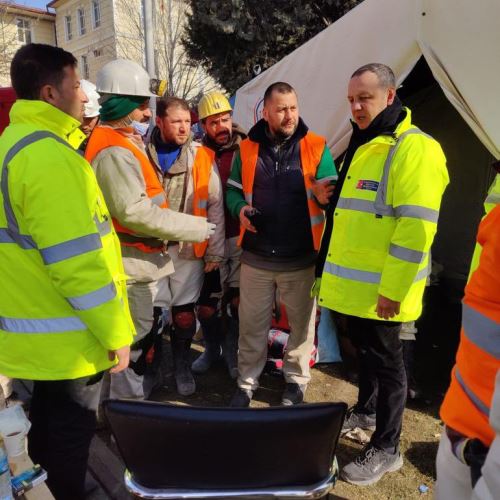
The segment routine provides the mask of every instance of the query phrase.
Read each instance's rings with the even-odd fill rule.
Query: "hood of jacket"
[[[85,134],[80,129],[80,122],[56,107],[44,101],[38,100],[27,100],[19,99],[13,105],[9,114],[11,125],[24,124],[34,126],[41,129],[50,131],[68,142],[73,148],[77,149],[86,138]]]

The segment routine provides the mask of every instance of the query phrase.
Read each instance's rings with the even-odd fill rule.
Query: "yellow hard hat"
[[[221,113],[232,111],[231,105],[226,97],[220,92],[214,91],[203,96],[199,102],[198,107],[198,115],[200,120],[202,120],[209,116]]]

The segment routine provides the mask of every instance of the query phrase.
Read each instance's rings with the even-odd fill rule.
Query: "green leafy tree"
[[[231,93],[258,74],[278,61],[328,26],[363,0],[303,0],[299,2],[291,2],[287,0],[190,0],[191,12],[188,16],[188,22],[184,42],[189,58],[202,65],[214,79]]]

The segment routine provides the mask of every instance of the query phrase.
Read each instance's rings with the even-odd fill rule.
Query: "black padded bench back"
[[[314,484],[325,479],[329,474],[346,409],[345,403],[322,403],[289,407],[278,407],[257,409],[209,408],[178,406],[160,403],[125,400],[107,400],[105,404],[105,412],[125,464],[135,481],[148,488],[186,488],[201,489],[270,487]]]

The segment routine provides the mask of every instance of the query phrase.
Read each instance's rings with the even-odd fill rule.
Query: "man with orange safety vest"
[[[314,280],[314,266],[322,235],[324,218],[320,204],[326,204],[334,188],[333,183],[337,178],[334,163],[324,138],[311,132],[300,117],[295,90],[288,83],[278,82],[269,86],[264,95],[263,118],[250,130],[248,139],[243,140],[233,162],[232,172],[228,181],[226,200],[229,210],[234,217],[239,217],[241,226],[240,241],[242,249],[240,283],[240,304],[239,308],[240,330],[238,361],[238,388],[231,401],[230,406],[244,407],[249,405],[267,358],[267,341],[271,320],[275,287],[279,288],[281,300],[285,306],[291,329],[283,369],[286,385],[281,404],[288,405],[301,403],[310,378],[309,362],[314,340],[314,325],[310,320],[314,302],[309,293]]]
[[[165,191],[170,209],[180,214],[190,214],[203,217],[216,225],[215,231],[208,242],[192,243],[181,242],[178,238],[171,238],[167,244],[169,254],[174,262],[175,273],[161,282],[155,305],[170,309],[171,323],[170,337],[174,364],[174,374],[178,393],[185,396],[195,392],[196,386],[191,370],[190,350],[192,339],[196,331],[195,307],[205,281],[204,292],[208,283],[214,283],[213,290],[207,292],[207,296],[221,293],[218,267],[224,257],[225,247],[224,213],[221,183],[215,161],[215,152],[192,140],[191,133],[191,116],[189,106],[185,100],[175,97],[168,97],[157,100],[157,109],[156,126],[153,130],[147,149],[150,158],[160,175]],[[198,311],[199,321],[204,321],[209,308],[203,304],[199,304]]]
[[[474,498],[481,499],[498,498],[500,484],[500,293],[500,207],[497,203],[485,207],[489,211],[480,223],[477,239],[477,267],[473,270],[466,288],[463,301],[461,338],[449,388],[441,408],[441,417],[445,425],[436,459],[437,475],[435,498],[441,500],[452,498],[457,500]],[[497,382],[495,392],[495,378]]]
[[[93,131],[86,147],[85,156],[92,165],[105,198],[121,243],[124,266],[128,279],[128,292],[130,308],[137,332],[131,355],[131,363],[128,369],[111,377],[110,397],[144,399],[144,360],[151,345],[150,338],[159,328],[154,319],[153,309],[159,282],[174,271],[172,258],[167,251],[165,240],[205,242],[214,231],[214,224],[209,223],[203,211],[190,216],[171,209],[161,182],[161,172],[149,160],[141,136],[135,131],[134,122],[144,123],[150,120],[149,100],[152,95],[150,78],[146,71],[134,61],[118,59],[108,63],[98,72],[96,86],[101,96],[100,123]]]
[[[203,293],[199,300],[198,317],[202,326],[205,350],[193,363],[191,368],[194,373],[201,374],[207,372],[212,365],[223,357],[227,365],[231,378],[236,379],[238,375],[237,359],[239,328],[238,310],[239,302],[239,282],[241,249],[237,244],[240,229],[238,220],[232,216],[225,207],[225,256],[219,268],[223,297],[221,301],[214,297],[204,298]],[[232,107],[227,98],[219,92],[214,91],[204,95],[198,104],[198,114],[204,134],[202,141],[203,146],[213,151],[224,191],[231,171],[232,162],[242,140],[246,138],[246,132],[232,120]]]

